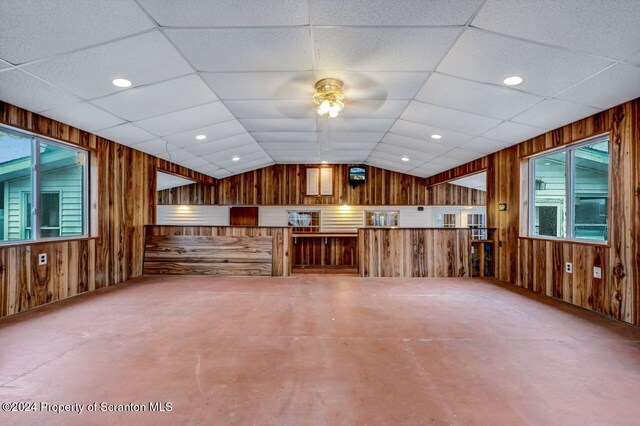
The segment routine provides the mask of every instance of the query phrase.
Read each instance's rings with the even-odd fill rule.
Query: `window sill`
[[[89,240],[95,240],[99,237],[95,236],[80,236],[76,237],[65,237],[36,240],[10,241],[0,242],[0,250],[7,248],[22,246],[26,246],[35,245],[56,243],[63,242],[67,242]]]
[[[518,236],[519,239],[539,241],[564,243],[571,244],[575,244],[592,246],[605,247],[610,247],[609,241],[603,242],[584,240],[567,239],[557,238],[532,237],[528,236]]]

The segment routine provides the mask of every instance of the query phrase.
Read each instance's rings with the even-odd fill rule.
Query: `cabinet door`
[[[320,177],[318,168],[306,168],[307,187],[306,194],[315,196],[319,195],[319,181]]]
[[[333,195],[333,168],[320,168],[320,195]]]

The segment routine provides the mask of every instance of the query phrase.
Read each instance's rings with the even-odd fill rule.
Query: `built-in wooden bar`
[[[264,227],[157,225],[145,225],[145,238],[144,274],[238,276],[290,276],[292,267],[291,255],[292,229],[288,227]]]
[[[369,227],[358,229],[359,265],[359,274],[364,277],[471,277],[471,229],[467,228],[383,228]]]

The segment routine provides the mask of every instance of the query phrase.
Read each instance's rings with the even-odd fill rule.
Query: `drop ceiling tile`
[[[612,64],[612,61],[510,38],[477,30],[467,29],[439,66],[438,72],[472,80],[502,85],[506,77],[516,75],[524,77],[524,81],[517,89],[543,96],[552,96],[591,75]]]
[[[440,156],[420,167],[427,167],[430,165],[434,166],[435,168],[439,168],[440,170],[445,171],[450,169],[459,165],[465,164],[466,161],[459,160],[442,156]]]
[[[245,133],[247,132],[242,125],[236,120],[232,120],[215,124],[211,126],[204,127],[177,134],[163,137],[165,140],[177,146],[186,147],[197,146],[205,142],[209,142]],[[198,140],[194,137],[198,135],[204,135],[208,137],[203,141]]]
[[[315,132],[253,132],[252,135],[256,141],[261,142],[317,142],[318,138],[318,134]]]
[[[246,72],[218,73],[204,72],[200,74],[218,97],[225,100],[286,99],[312,99],[315,92],[315,85],[316,79],[311,71],[300,71],[298,72]]]
[[[0,60],[0,70],[3,70],[11,67],[11,64],[8,63],[2,60]]]
[[[385,133],[383,132],[323,132],[319,134],[319,140],[323,143],[343,143],[346,145],[353,143],[364,143],[379,142],[384,137]]]
[[[235,174],[242,173],[270,166],[276,163],[272,160],[255,160],[241,165],[237,165],[233,167],[229,167],[229,171],[233,172]]]
[[[81,102],[75,104],[63,105],[41,113],[43,115],[53,119],[79,128],[90,132],[94,132],[98,130],[108,128],[125,122],[117,117],[96,107],[87,102]]]
[[[310,156],[294,156],[290,157],[285,156],[281,157],[273,157],[275,161],[279,164],[317,164],[321,161],[319,156],[314,156],[316,157]]]
[[[345,118],[397,118],[407,107],[410,101],[406,100],[360,100],[348,102],[340,115]],[[324,119],[330,120],[328,117]]]
[[[220,169],[210,174],[212,176],[217,179],[222,179],[230,176],[234,174],[224,169]]]
[[[135,144],[156,138],[157,137],[141,129],[130,123],[123,124],[97,131],[94,133],[104,138],[126,145],[131,145]]]
[[[427,153],[433,155],[440,155],[452,149],[452,147],[442,144],[410,138],[389,133],[383,139],[384,143],[404,148],[407,148]]]
[[[465,134],[439,128],[420,124],[401,119],[396,121],[396,122],[389,131],[391,133],[412,138],[453,147],[458,146],[470,140],[472,136]],[[431,138],[431,135],[439,135],[443,137],[440,139],[435,139]]]
[[[640,65],[640,51],[637,52],[637,53],[628,58],[627,57],[627,62],[638,65]]]
[[[109,96],[91,101],[93,103],[118,116],[130,121],[135,121],[161,115],[214,101],[216,97],[199,77],[194,74],[147,86],[125,90]]]
[[[506,142],[511,145],[519,143],[532,138],[546,132],[546,129],[505,121],[482,135],[485,138]]]
[[[4,2],[0,19],[0,56],[11,63],[18,64],[97,44],[143,31],[154,27],[153,23],[138,6],[134,1],[124,0],[111,1],[95,0],[71,0],[59,1],[19,0],[21,1]]]
[[[318,130],[324,131],[365,132],[386,132],[394,123],[396,119],[380,119],[358,118],[349,119],[342,116],[336,117],[338,118],[327,120],[318,120]]]
[[[254,100],[224,101],[227,107],[238,119],[253,118],[265,119],[278,118],[313,118],[317,115],[315,112],[313,101],[310,99],[306,100]]]
[[[158,138],[133,145],[132,148],[155,156],[172,150],[174,151],[180,149],[170,144],[164,140]]]
[[[428,71],[433,70],[455,41],[461,32],[461,28],[408,28],[332,27],[332,28],[314,28],[315,56],[317,69],[324,70],[408,71]]]
[[[501,119],[508,119],[545,99],[544,98],[510,88],[475,82],[448,76],[434,72],[415,98],[427,103]]]
[[[230,171],[243,171],[263,167],[274,163],[270,156],[263,152],[256,152],[241,155],[237,155],[241,158],[237,161],[233,161],[232,157],[225,158],[216,162],[216,164]]]
[[[374,152],[369,156],[365,162],[365,164],[401,173],[406,173],[411,169],[415,168],[415,164],[413,165],[408,163],[404,164],[399,164],[402,162],[397,162],[391,161],[385,158]]]
[[[195,129],[235,119],[222,102],[213,102],[202,105],[167,114],[135,122],[134,124],[158,136],[178,134],[187,130]]]
[[[165,33],[198,71],[286,71],[312,70],[310,33],[308,27],[282,27],[280,28],[254,28],[196,29],[166,29]]]
[[[347,142],[349,143],[341,142],[324,141],[319,144],[320,149],[324,151],[334,151],[367,150],[369,151],[375,148],[380,141],[368,142]]]
[[[444,154],[441,158],[445,158],[463,162],[466,163],[484,156],[484,154],[466,149],[455,148],[450,151]]]
[[[326,149],[325,150],[323,146],[320,152],[322,157],[341,161],[350,161],[349,158],[356,158],[361,159],[357,161],[364,161],[373,149]]]
[[[197,168],[210,164],[211,163],[199,157],[195,157],[188,160],[182,161],[181,165],[194,170],[197,170]]]
[[[267,132],[284,131],[293,131],[291,132],[299,131],[304,132],[315,131],[317,130],[316,121],[315,119],[243,119],[239,121],[248,131],[252,132],[269,131]]]
[[[428,72],[395,72],[383,71],[379,72],[363,71],[337,71],[316,71],[311,86],[311,94],[309,97],[313,95],[315,82],[325,78],[337,78],[344,82],[344,95],[347,100],[376,100],[395,99],[406,100],[413,99],[426,80],[429,74]]]
[[[444,171],[448,170],[448,167],[441,166],[437,166],[434,164],[428,163],[415,168],[408,173],[416,176],[425,178],[433,176]]]
[[[554,129],[599,112],[599,109],[597,109],[574,103],[553,99],[549,99],[518,115],[511,120],[513,121],[522,124],[550,129]]]
[[[183,149],[179,149],[175,145],[169,144],[169,152],[161,152],[155,155],[158,157],[174,163],[178,164],[195,159],[198,157],[187,150]]]
[[[357,0],[353,1],[335,0],[312,0],[310,6],[312,13],[312,23],[316,25],[387,26],[409,26],[464,25],[481,4],[482,0],[437,0],[433,1],[415,0],[404,1],[397,7],[390,7],[388,0]]]
[[[124,90],[113,85],[112,80],[116,78],[125,78],[133,82],[134,87],[148,84],[190,73],[193,70],[159,31],[148,33],[69,54],[55,57],[24,67],[25,70],[55,85],[86,99],[99,97]]]
[[[400,162],[402,157],[407,157],[411,160],[408,162],[402,162],[413,166],[412,168],[436,158],[436,155],[423,152],[404,147],[397,147],[399,146],[383,143],[379,143],[372,153],[378,156],[383,153],[389,156],[388,159],[391,161],[396,161]]]
[[[318,144],[315,142],[292,142],[277,141],[273,142],[260,142],[260,144],[265,150],[270,151],[275,150],[273,151],[281,150],[288,151],[286,150],[296,151],[313,149],[317,149]]]
[[[200,144],[189,146],[188,150],[193,153],[200,156],[207,155],[212,153],[224,151],[231,148],[247,145],[252,145],[256,143],[254,139],[247,133],[229,137],[222,139],[210,141],[204,141]]]
[[[80,99],[64,91],[54,87],[19,70],[15,69],[11,69],[4,72],[0,73],[0,99],[4,101],[34,112],[39,112],[64,105],[76,103],[80,101]]]
[[[618,64],[598,74],[571,88],[556,97],[560,99],[604,109],[610,108],[636,98],[640,96],[640,67],[624,64]]]
[[[509,145],[506,143],[480,137],[477,137],[460,146],[461,149],[466,149],[475,152],[486,154],[488,154],[499,151],[508,147]]]
[[[251,159],[257,157],[263,158],[266,154],[260,145],[254,142],[249,144],[229,147],[228,149],[222,150],[202,156],[203,159],[213,162],[223,167],[220,163],[232,159],[233,156],[247,157]]]
[[[538,0],[534,1],[520,0],[489,0],[482,8],[473,21],[473,26],[509,35],[554,45],[621,59],[634,52],[640,44],[640,10],[637,0],[593,1],[575,0]]]
[[[454,131],[471,135],[478,135],[497,125],[501,120],[438,106],[415,101],[412,101],[400,118],[422,124],[447,129]]]
[[[309,25],[308,6],[306,2],[297,0],[253,0],[249,1],[227,0],[217,0],[213,6],[210,2],[199,0],[141,0],[140,2],[144,9],[162,26],[195,27],[217,27],[266,26]]]

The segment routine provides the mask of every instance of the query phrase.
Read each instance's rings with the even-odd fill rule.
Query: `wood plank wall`
[[[216,200],[215,193],[217,185],[213,184],[194,183],[194,184],[177,187],[159,191],[157,193],[157,204],[162,205],[211,205],[216,204]]]
[[[147,235],[145,244],[144,275],[200,275],[223,276],[271,276],[273,260],[272,252],[273,244],[273,236],[206,236],[164,235]]]
[[[497,247],[496,274],[498,279],[640,326],[640,98],[549,132],[506,149],[427,179],[427,184],[432,185],[486,169],[488,174],[487,202],[488,226],[497,228],[495,240],[502,241],[502,247]],[[610,240],[607,246],[579,243],[542,241],[520,237],[520,218],[526,211],[521,211],[520,162],[523,157],[611,131],[611,172]],[[603,278],[599,280],[592,278],[592,266],[602,266]],[[566,261],[573,262],[573,275],[562,272]],[[498,203],[507,203],[507,211],[498,211]]]
[[[359,264],[360,275],[366,277],[469,277],[471,272],[471,231],[467,229],[409,228],[399,229],[388,229],[362,228],[358,230]]]
[[[291,253],[292,237],[292,228],[264,227],[227,227],[205,226],[180,226],[149,225],[145,227],[147,237],[160,236],[206,236],[253,237],[272,237],[273,248],[272,249],[272,276],[290,276],[292,268],[292,257]]]
[[[484,206],[486,203],[486,192],[450,183],[440,183],[426,188],[426,204],[442,206],[447,205],[463,205]]]
[[[115,284],[141,275],[144,240],[144,224],[155,222],[156,178],[156,167],[210,185],[216,181],[212,178],[132,149],[70,126],[0,101],[0,123],[73,144],[92,150],[92,167],[97,167],[95,179],[97,190],[95,195],[97,215],[93,238],[59,242],[22,244],[8,247],[0,247],[0,316],[10,315],[50,302]],[[48,253],[49,259],[48,265],[38,266],[35,260],[38,253]]]
[[[329,237],[325,238],[307,237],[298,237],[293,245],[293,262],[294,266],[346,266],[357,267],[358,263],[358,255],[357,238],[355,237]]]

